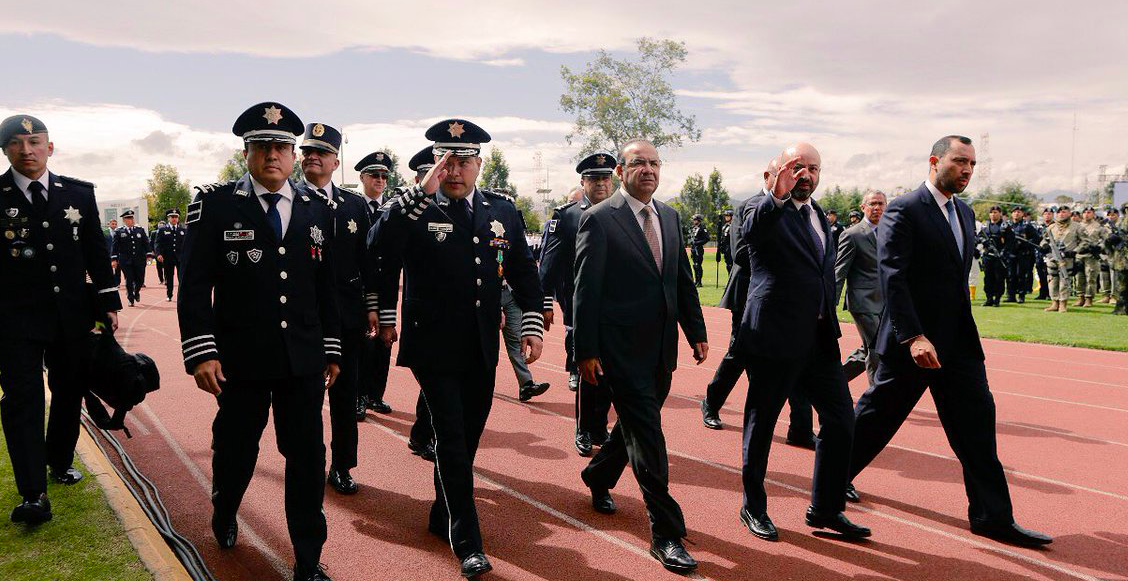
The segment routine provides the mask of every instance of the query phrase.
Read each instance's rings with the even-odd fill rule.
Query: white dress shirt
[[[946,222],[951,223],[946,205],[951,198],[947,197],[936,188],[937,187],[927,180],[923,182],[932,195],[938,207]],[[963,236],[962,228],[958,220],[958,208],[956,208],[957,218],[956,223],[954,227],[961,237]]]
[[[280,190],[273,192],[258,182],[252,177],[251,179],[254,192],[264,211],[268,213],[270,205],[263,197],[264,194],[275,193],[281,194],[282,196],[275,206],[280,216],[283,238],[287,231],[292,212],[293,198],[293,192],[287,179]]]
[[[43,191],[44,199],[48,199],[49,183],[49,172],[45,170],[38,180],[33,180],[25,176],[13,168],[10,169],[16,186],[21,190],[28,201],[33,204],[32,195],[28,188],[32,181],[37,181],[41,183],[43,187]]]
[[[664,257],[663,242],[663,238],[657,209],[654,204],[652,198],[649,203],[644,204],[629,194],[624,191],[623,194],[636,219],[641,231],[644,233],[644,217],[641,212],[644,207],[649,207],[653,222],[653,226],[658,240],[659,258]]]

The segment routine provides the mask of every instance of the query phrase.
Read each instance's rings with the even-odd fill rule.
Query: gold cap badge
[[[264,117],[268,124],[278,124],[282,117],[282,110],[272,105],[264,109]]]
[[[33,132],[33,123],[29,119],[25,118],[21,121],[21,125],[29,134]]]
[[[460,138],[464,131],[464,125],[458,122],[451,122],[448,127],[448,131],[451,136],[455,138]]]
[[[312,129],[312,135],[315,137],[320,137],[324,135],[325,129],[322,124],[319,123],[314,125]]]

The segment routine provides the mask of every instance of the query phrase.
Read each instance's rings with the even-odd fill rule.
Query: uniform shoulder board
[[[355,195],[359,197],[364,197],[364,194],[350,189],[338,187],[342,192],[344,192]]]
[[[199,193],[208,193],[222,189],[225,186],[229,186],[235,182],[229,181],[224,182],[219,182],[208,184],[204,184],[195,186],[195,190]]]
[[[566,203],[558,206],[554,208],[554,211],[558,211],[563,212],[568,208],[579,203],[576,201],[570,201]]]
[[[306,187],[302,191],[311,197],[319,200],[327,204],[332,209],[336,209],[337,205],[336,201],[331,198],[328,194],[324,194],[312,188]]]
[[[57,177],[61,180],[68,183],[68,184],[81,186],[91,188],[95,188],[95,184],[91,182],[68,176],[58,175]]]
[[[511,203],[515,204],[515,198],[511,196],[486,189],[482,189],[481,192],[485,195],[492,198],[496,199],[505,200]]]

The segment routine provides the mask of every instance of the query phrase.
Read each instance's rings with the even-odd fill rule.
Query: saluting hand
[[[592,358],[581,360],[576,363],[582,379],[586,382],[592,385],[598,385],[603,373],[600,360],[597,358]]]
[[[328,363],[324,372],[325,386],[326,390],[334,384],[340,372],[339,366],[335,363]]]
[[[441,183],[450,172],[448,165],[451,155],[449,151],[445,153],[427,173],[421,181],[420,184],[424,192],[428,195],[432,195],[438,190]]]
[[[219,395],[222,391],[220,383],[226,381],[222,371],[221,365],[218,360],[209,360],[197,364],[193,372],[193,376],[196,382],[198,388],[213,395]]]
[[[794,171],[794,166],[800,161],[801,157],[797,156],[788,160],[780,166],[778,170],[773,174],[775,183],[771,190],[774,197],[781,200],[787,197],[799,179],[806,176],[808,169],[804,167],[797,172]]]

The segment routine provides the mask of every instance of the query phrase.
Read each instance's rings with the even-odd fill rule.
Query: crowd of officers
[[[1028,210],[1016,206],[1010,210],[1010,221],[1004,220],[1004,209],[999,206],[990,206],[988,219],[976,236],[977,252],[983,274],[984,306],[999,306],[1001,302],[1023,303],[1027,294],[1032,294],[1035,272],[1039,280],[1038,300],[1050,300],[1046,312],[1066,312],[1072,296],[1076,296],[1073,307],[1090,307],[1097,303],[1115,303],[1113,314],[1127,314],[1128,293],[1128,225],[1123,214],[1128,213],[1128,203],[1118,209],[1107,205],[1099,215],[1094,205],[1075,208],[1065,205],[1043,209],[1039,223],[1032,222]]]

